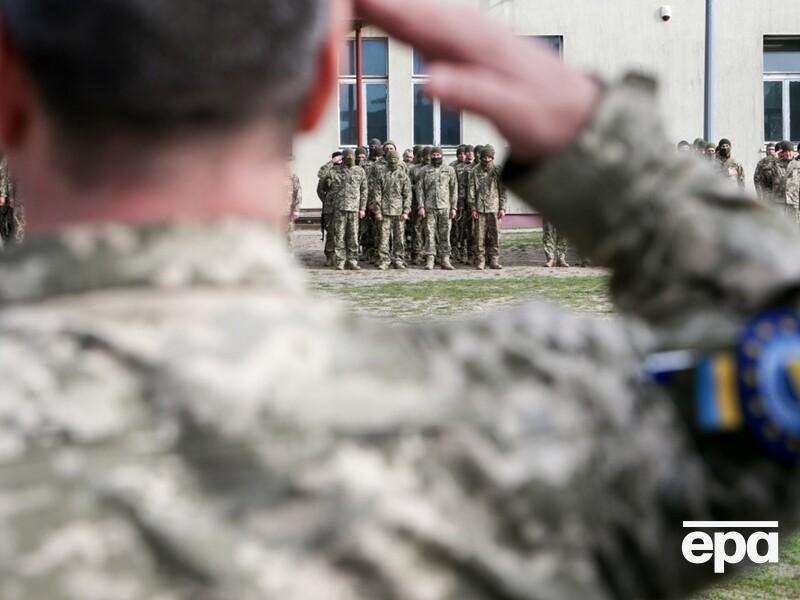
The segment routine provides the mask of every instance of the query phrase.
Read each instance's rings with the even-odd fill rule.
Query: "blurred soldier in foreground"
[[[343,155],[341,151],[337,151],[332,154],[331,161],[321,167],[318,173],[318,180],[317,194],[322,203],[321,222],[321,226],[325,243],[324,246],[324,251],[326,259],[326,266],[331,267],[335,267],[335,208],[333,199],[329,194],[329,189],[327,185],[327,176],[334,167],[341,164]]]
[[[677,151],[681,153],[687,153],[691,152],[691,147],[688,141],[684,140],[681,140],[677,145]]]
[[[506,192],[500,168],[494,164],[495,150],[488,144],[481,149],[480,164],[472,169],[469,180],[467,202],[474,225],[475,246],[476,250],[475,267],[479,270],[485,270],[487,256],[490,269],[502,269],[499,259],[499,233],[501,222],[505,216],[506,204]]]
[[[724,177],[737,184],[743,190],[745,186],[745,179],[744,170],[740,163],[734,160],[732,156],[732,143],[727,139],[724,138],[719,141],[717,148],[717,158],[719,162],[719,168]]]
[[[775,144],[767,144],[765,157],[760,160],[756,167],[754,174],[754,182],[758,197],[763,202],[768,204],[773,201],[772,197],[773,193],[773,180],[776,170],[773,163],[776,159],[775,150]]]
[[[282,238],[285,166],[263,162],[322,120],[337,84],[336,56],[350,16],[337,0],[81,0],[0,0],[0,143],[31,205],[30,240],[0,257],[0,507],[0,598],[14,600],[226,599],[337,600],[684,598],[715,577],[712,565],[691,565],[680,554],[684,520],[779,520],[783,537],[797,525],[800,497],[799,472],[746,427],[709,433],[693,419],[694,388],[648,378],[653,352],[684,349],[704,354],[733,347],[754,315],[775,306],[797,314],[800,264],[795,230],[741,192],[719,182],[709,165],[662,152],[664,136],[654,115],[655,85],[637,75],[603,86],[564,64],[548,50],[513,36],[464,7],[446,12],[430,0],[358,1],[359,17],[431,57],[429,90],[445,104],[486,117],[508,141],[513,154],[503,178],[524,199],[535,190],[539,210],[599,263],[610,267],[619,319],[594,321],[545,305],[527,305],[463,322],[394,326],[349,317],[334,302],[311,298]],[[789,332],[798,322],[787,316],[779,328]]]
[[[399,269],[406,269],[405,260],[405,224],[411,211],[411,184],[408,176],[402,167],[399,154],[395,151],[389,151],[386,157],[386,168],[376,186],[375,190],[373,211],[380,228],[379,245],[379,259],[378,270],[385,270],[392,266]]]
[[[454,270],[450,260],[451,249],[450,242],[450,231],[451,223],[456,214],[458,199],[458,186],[455,170],[451,167],[443,164],[443,153],[440,147],[432,147],[430,154],[430,164],[422,169],[417,175],[417,195],[419,199],[418,216],[423,219],[426,231],[425,242],[425,270],[432,270],[437,257],[443,270]]]

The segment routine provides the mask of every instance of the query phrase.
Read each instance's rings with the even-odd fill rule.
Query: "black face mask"
[[[431,165],[435,167],[439,167],[442,166],[443,162],[443,158],[439,157],[441,158],[431,158]]]
[[[729,158],[731,153],[730,149],[720,149],[719,151],[718,149],[718,154],[723,158]]]

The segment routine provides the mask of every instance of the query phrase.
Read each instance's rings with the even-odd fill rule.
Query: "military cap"
[[[494,158],[496,153],[494,147],[490,145],[487,145],[482,148],[481,152],[481,156],[490,156]]]
[[[415,145],[413,149],[414,152],[417,153],[422,151],[423,150],[423,146],[421,145]]]
[[[712,143],[707,143],[706,145],[706,149],[716,149],[716,145]]]
[[[345,156],[355,156],[355,150],[352,148],[345,148],[342,154]]]
[[[718,146],[721,146],[725,144],[732,146],[731,142],[726,138],[723,138],[718,142]]]
[[[343,155],[342,151],[337,151],[332,153],[331,158],[334,158],[339,157]]]
[[[685,147],[689,147],[690,145],[688,141],[684,140],[681,140],[677,145],[678,148]]]
[[[474,152],[474,146],[470,145],[466,145],[465,147],[465,151],[468,152]]]
[[[482,151],[484,146],[482,145],[477,145],[474,147],[474,151],[479,154]]]
[[[780,151],[794,151],[795,148],[792,142],[787,140],[783,140],[785,141],[780,142],[776,148]]]
[[[388,140],[383,143],[383,145],[384,149],[387,145],[391,145],[397,148],[397,144],[393,141],[392,140]]]
[[[382,145],[380,140],[376,138],[375,138],[371,140],[370,139],[369,146],[380,146]]]
[[[369,152],[370,151],[366,148],[362,147],[358,147],[356,150],[356,154],[362,154],[367,155]]]
[[[464,153],[468,150],[466,150],[466,146],[462,144],[457,147],[457,153]]]
[[[705,148],[707,147],[707,143],[703,138],[699,138],[699,137],[694,140],[693,145],[694,147],[699,149],[701,148]]]
[[[431,148],[431,154],[436,153],[443,153],[442,148],[438,146],[435,146]]]

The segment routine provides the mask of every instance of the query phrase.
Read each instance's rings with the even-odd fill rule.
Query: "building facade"
[[[460,0],[459,4],[471,6],[506,24],[516,35],[537,38],[561,54],[565,62],[609,79],[633,69],[657,76],[661,91],[659,105],[652,108],[662,114],[667,135],[676,142],[705,135],[706,3],[699,0]],[[800,140],[800,3],[796,0],[713,0],[713,24],[710,49],[713,60],[711,142],[726,136],[733,142],[735,158],[743,163],[751,188],[753,171],[762,154],[765,141]],[[486,122],[472,115],[455,113],[427,100],[422,92],[426,78],[424,56],[372,27],[362,29],[363,127],[366,138],[393,139],[401,151],[416,144],[441,144],[453,155],[455,145],[493,143],[501,160],[506,150],[505,142]],[[317,170],[336,148],[355,145],[358,136],[355,43],[352,38],[343,45],[338,95],[320,129],[298,140],[295,150],[295,169],[304,185],[307,210],[319,207],[315,194]],[[530,209],[518,201],[511,202],[511,212],[528,213]],[[665,22],[661,10],[668,5],[672,17]],[[478,39],[475,44],[492,42]]]

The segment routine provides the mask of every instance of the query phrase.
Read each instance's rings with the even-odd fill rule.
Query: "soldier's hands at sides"
[[[298,212],[293,212],[291,215],[291,219],[293,222],[298,220],[300,216],[300,213]]]
[[[477,221],[479,218],[477,210],[474,210],[474,208],[471,212],[471,216],[474,221]]]
[[[457,213],[456,209],[451,209],[450,214],[450,220],[455,219]]]
[[[506,214],[505,211],[501,210],[498,213],[498,220],[503,220]]]
[[[364,219],[366,215],[366,211],[365,210],[361,210],[360,212],[359,210],[359,217],[360,219]]]
[[[401,216],[401,220],[404,221],[406,221],[407,220],[409,216],[408,213],[403,213]]]
[[[375,217],[377,221],[381,221],[383,220],[383,216],[381,212],[377,211],[375,214]]]
[[[599,95],[599,87],[591,78],[565,64],[550,50],[531,40],[518,38],[499,24],[460,4],[449,10],[440,2],[432,3],[427,0],[354,0],[356,13],[361,18],[421,51],[428,61],[430,78],[428,93],[439,98],[448,107],[471,111],[489,119],[508,140],[518,160],[538,160],[566,148],[589,120]],[[476,45],[475,39],[484,40]]]
[[[424,208],[420,208],[418,211],[418,213],[421,218],[425,218],[426,216],[426,212]]]

